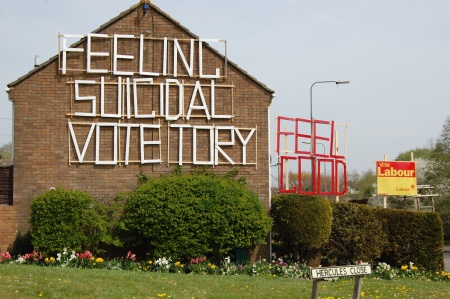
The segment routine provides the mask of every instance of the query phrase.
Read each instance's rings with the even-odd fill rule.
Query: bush
[[[144,243],[148,245],[149,252],[153,255],[187,259],[192,257],[207,256],[217,260],[231,250],[238,248],[246,248],[258,244],[262,244],[270,229],[271,221],[259,200],[257,194],[249,190],[243,183],[228,176],[198,174],[168,176],[149,180],[130,193],[126,203],[122,223],[122,228],[128,231],[129,238],[128,242],[135,244]]]
[[[388,209],[377,209],[378,216],[383,222],[383,227],[387,234],[387,241],[389,245],[384,250],[380,259],[385,262],[397,267],[413,262],[417,266],[424,267],[430,270],[442,270],[444,265],[443,260],[443,235],[442,222],[438,213],[422,212],[412,212]]]
[[[331,232],[332,213],[330,203],[326,198],[293,194],[283,194],[272,197],[272,203],[271,214],[274,222],[273,235],[279,250],[278,254],[291,256],[294,259],[307,259],[313,257],[328,240]]]
[[[111,243],[112,239],[107,230],[107,221],[101,215],[105,214],[102,205],[97,204],[88,194],[80,191],[72,190],[65,190],[61,188],[56,188],[55,190],[51,190],[35,198],[31,204],[31,233],[35,250],[45,254],[53,254],[61,251],[65,248],[78,251],[86,250],[97,251],[101,242]]]
[[[378,218],[374,208],[365,205],[349,203],[332,203],[333,215],[332,230],[329,242],[326,246],[324,253],[330,263],[338,265],[353,264],[360,261],[371,262],[380,257],[386,244],[387,237],[381,221]]]

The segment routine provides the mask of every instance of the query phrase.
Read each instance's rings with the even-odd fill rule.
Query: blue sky
[[[351,80],[349,85],[316,84],[313,89],[313,118],[349,123],[346,150],[348,170],[364,171],[375,168],[374,160],[393,159],[401,152],[424,146],[439,135],[446,117],[450,115],[450,39],[448,35],[450,27],[450,1],[444,0],[366,0],[324,0],[312,1],[290,0],[267,1],[263,0],[228,1],[194,0],[156,0],[152,2],[199,37],[227,39],[228,58],[277,93],[271,108],[271,120],[274,124],[276,115],[306,118],[310,117],[310,87],[315,81],[336,80]],[[33,68],[35,55],[39,55],[41,63],[58,53],[58,32],[86,34],[138,2],[137,0],[110,1],[102,0],[24,0],[20,1],[1,1],[0,6],[0,114],[0,145],[11,141],[11,105],[3,88]]]

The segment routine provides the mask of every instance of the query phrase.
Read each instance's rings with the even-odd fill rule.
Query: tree
[[[302,191],[311,191],[312,187],[312,182],[311,173],[309,172],[303,172],[302,174],[301,172],[302,187]],[[299,184],[298,185],[299,181],[298,173],[289,172],[288,176],[289,188],[289,189],[293,189],[295,187],[298,192]]]
[[[411,161],[411,157],[413,157],[415,162],[416,162],[416,166],[417,184],[421,185],[428,184],[427,180],[426,173],[433,150],[432,145],[429,147],[418,148],[400,153],[395,159],[395,161]]]
[[[411,161],[411,153],[413,153],[414,160],[419,159],[427,160],[431,157],[432,151],[431,144],[430,147],[426,148],[427,147],[412,149],[414,150],[409,150],[401,153],[396,156],[395,161]]]
[[[431,152],[426,173],[426,177],[427,181],[434,185],[441,196],[445,196],[445,198],[448,198],[450,193],[450,124],[450,116],[448,116],[444,124],[440,135],[435,142],[434,146]]]
[[[2,160],[6,160],[10,161],[11,157],[12,149],[12,143],[10,142],[0,147],[0,161]]]
[[[360,174],[355,171],[348,175],[348,187],[356,191],[351,197],[356,200],[363,199],[367,199],[373,196],[376,192],[376,175],[372,169],[369,169],[364,172]]]
[[[441,216],[443,224],[445,237],[448,241],[450,237],[450,115],[445,121],[440,135],[435,142],[428,161],[428,165],[426,171],[426,178],[429,183],[436,187],[436,192],[440,195],[436,203],[436,210]]]

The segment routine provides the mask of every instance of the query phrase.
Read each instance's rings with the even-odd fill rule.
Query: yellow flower
[[[55,260],[55,258],[54,257],[50,257],[50,262],[54,262]]]
[[[166,297],[166,294],[164,293],[160,294],[157,294],[157,297]]]
[[[178,261],[176,262],[175,262],[174,266],[176,267],[180,267],[181,263]]]
[[[411,269],[413,271],[417,271],[418,269],[418,267],[414,266],[412,266]]]
[[[402,265],[401,270],[405,270],[409,267],[407,265]]]
[[[210,268],[214,270],[216,267],[216,265],[211,265]]]
[[[150,259],[148,262],[149,265],[152,265],[152,261]]]
[[[95,260],[96,262],[97,263],[101,263],[105,261],[100,257]]]

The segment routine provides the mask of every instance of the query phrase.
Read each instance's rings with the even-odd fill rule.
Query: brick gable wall
[[[269,209],[269,170],[268,109],[271,93],[230,63],[227,67],[227,78],[215,79],[215,85],[234,86],[234,88],[216,87],[216,114],[233,114],[233,119],[205,119],[203,111],[194,111],[196,115],[189,120],[184,118],[174,122],[167,122],[164,118],[146,119],[118,119],[84,117],[74,116],[74,112],[90,111],[90,102],[74,101],[74,80],[94,80],[99,83],[101,76],[109,84],[105,86],[105,110],[112,114],[118,109],[114,106],[117,95],[117,76],[110,74],[88,74],[84,71],[68,71],[66,75],[61,75],[58,69],[58,60],[55,60],[16,85],[11,88],[10,97],[14,104],[14,206],[0,210],[1,219],[16,219],[8,223],[9,230],[0,231],[1,248],[10,243],[18,230],[24,233],[29,229],[29,207],[33,198],[55,186],[86,191],[94,197],[111,197],[121,191],[134,190],[138,183],[137,175],[142,172],[150,177],[158,177],[163,174],[172,173],[177,165],[179,139],[179,129],[170,129],[169,124],[185,124],[203,126],[231,126],[241,129],[244,139],[252,127],[257,129],[247,149],[247,165],[230,165],[223,156],[219,155],[220,165],[206,167],[215,172],[224,173],[237,168],[246,176],[248,186],[258,193],[264,206]],[[161,130],[146,130],[146,140],[161,139],[161,146],[146,146],[146,158],[160,158],[162,163],[145,164],[120,162],[116,165],[95,165],[91,163],[95,158],[95,132],[85,155],[85,163],[76,163],[77,155],[70,137],[68,123],[72,121],[81,151],[91,126],[74,124],[105,122],[127,124],[161,124]],[[138,37],[142,32],[148,37],[190,39],[189,33],[162,14],[152,10],[149,16],[143,17],[140,7],[100,30],[105,34],[130,34]],[[187,72],[178,58],[179,72],[178,80],[186,85],[185,90],[184,112],[189,107],[190,97],[196,81],[200,81],[209,107],[211,80],[183,76]],[[147,44],[145,69],[163,71],[157,64],[162,62],[162,41]],[[191,129],[185,129],[183,139],[183,159],[182,172],[197,171],[198,166],[191,163],[193,152]],[[159,89],[147,90],[142,86],[141,94],[143,99],[139,104],[140,113],[150,113],[153,107],[157,107],[159,102]],[[221,66],[222,76],[225,68],[223,59],[208,48],[204,48],[203,61],[205,72],[211,75],[217,66]],[[113,128],[102,128],[101,156],[104,160],[112,157]],[[138,40],[124,40],[119,41],[118,52],[139,57]],[[204,160],[209,158],[207,134],[199,130],[197,159]],[[86,69],[85,53],[69,53],[67,62],[71,69]],[[139,160],[140,153],[138,129],[131,129],[130,160]],[[223,146],[232,159],[241,164],[243,148],[237,141],[234,147]],[[112,43],[110,39],[94,39],[93,52],[111,51]],[[108,69],[112,66],[110,58],[93,58],[92,69]],[[99,84],[90,86],[84,85],[80,89],[83,94],[99,94]],[[121,128],[119,153],[122,159],[125,153],[126,131]],[[262,246],[254,251],[254,256],[268,256],[268,249]],[[124,69],[134,68],[133,61],[120,60],[119,66]],[[185,54],[189,52],[189,43],[184,41],[181,45]],[[153,78],[155,83],[163,82],[168,78],[160,76]],[[144,77],[136,75],[132,76],[121,76],[123,80]],[[194,74],[199,74],[198,63],[194,63]],[[225,129],[221,141],[227,141],[228,136]],[[172,105],[170,113],[176,114],[176,106]],[[178,100],[174,92],[171,102]],[[97,114],[101,110],[97,100]],[[87,47],[85,42],[79,47]],[[173,47],[169,52],[172,56]]]

